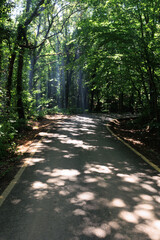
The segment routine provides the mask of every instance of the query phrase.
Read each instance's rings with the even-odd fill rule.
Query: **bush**
[[[13,125],[14,124],[10,121],[9,121],[2,123],[0,126],[0,158],[1,158],[5,157],[8,153],[9,152],[14,152],[15,150],[16,145],[14,141],[15,136],[17,135],[17,131]]]
[[[148,127],[150,132],[154,133],[158,133],[156,134],[160,136],[160,122],[156,122],[158,121],[155,119],[154,119],[148,123]]]

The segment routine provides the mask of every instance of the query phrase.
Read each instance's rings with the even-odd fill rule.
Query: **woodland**
[[[160,132],[160,0],[100,0],[25,0],[0,0],[0,7],[0,159],[15,149],[15,139],[22,129],[27,128],[27,120],[40,118],[47,114],[62,113],[73,114],[93,112],[110,113],[121,113],[130,112],[138,115],[141,120],[141,124],[146,124],[155,131]]]

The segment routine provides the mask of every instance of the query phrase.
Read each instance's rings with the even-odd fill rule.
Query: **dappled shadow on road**
[[[25,223],[31,221],[33,225],[37,221],[39,226],[34,226],[34,230],[28,233],[28,239],[52,239],[56,240],[65,239],[75,240],[104,239],[118,240],[123,239],[160,240],[160,196],[158,192],[160,185],[160,176],[133,153],[115,139],[113,139],[107,131],[100,117],[76,116],[58,122],[54,129],[50,126],[49,133],[41,132],[42,142],[37,143],[39,146],[33,158],[25,157],[29,165],[22,179],[23,187],[23,193],[26,199],[24,204],[20,194],[19,198],[13,194],[11,198],[12,212],[16,211],[17,205],[25,214]],[[28,181],[28,174],[32,176]],[[31,151],[35,148],[33,144]]]

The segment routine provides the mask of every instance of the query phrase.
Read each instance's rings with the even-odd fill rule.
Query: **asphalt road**
[[[39,139],[41,141],[33,143],[30,149],[30,153],[36,149],[35,155],[31,158],[29,152],[27,157],[29,164],[20,179],[4,202],[0,209],[0,240],[96,240],[100,239],[113,240],[160,240],[160,196],[159,192],[160,184],[160,175],[127,147],[110,135],[105,126],[106,121],[102,121],[101,118],[94,116],[76,116],[60,120],[45,131],[40,133]]]

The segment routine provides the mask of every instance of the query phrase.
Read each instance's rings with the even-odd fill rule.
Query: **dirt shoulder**
[[[158,166],[159,168],[160,166],[160,137],[158,137],[155,133],[151,133],[147,128],[140,128],[133,124],[129,124],[135,120],[131,119],[118,119],[120,120],[115,119],[114,121],[110,123],[110,129],[118,136],[124,140],[131,146],[146,157],[152,162]]]

